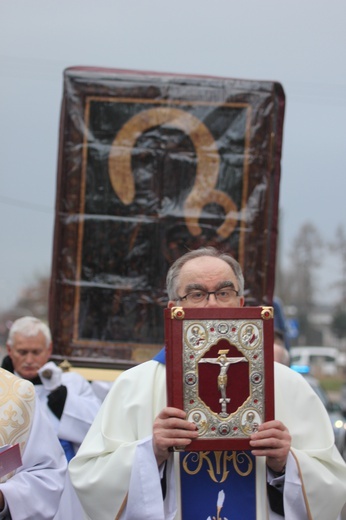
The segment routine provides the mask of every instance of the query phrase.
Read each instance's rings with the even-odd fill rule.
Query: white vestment
[[[0,369],[1,381],[0,410],[0,431],[1,443],[14,444],[18,441],[21,446],[22,461],[23,465],[17,469],[13,475],[7,475],[0,484],[0,489],[3,494],[13,520],[51,520],[56,517],[67,476],[67,462],[63,451],[37,401],[33,400],[33,406],[27,408],[30,401],[30,391],[34,399],[34,392],[33,385],[28,381],[19,379],[12,374]],[[18,393],[17,399],[9,395],[8,389],[4,392],[4,381],[7,385],[11,381],[15,382],[11,390],[13,394]],[[16,428],[19,432],[20,436],[14,434]],[[20,434],[21,429],[25,434]]]
[[[165,366],[155,361],[149,361],[124,372],[114,383],[76,456],[69,464],[71,480],[90,520],[180,520],[181,516],[178,505],[180,501],[177,462],[173,463],[173,453],[167,464],[167,491],[165,500],[162,499],[160,470],[157,466],[151,443],[152,427],[155,418],[166,403],[166,379]],[[291,434],[292,444],[285,475],[284,496],[286,520],[335,520],[346,501],[346,465],[334,444],[334,435],[327,412],[319,399],[304,378],[287,367],[275,363],[275,418],[283,422]],[[267,477],[264,457],[258,457],[256,466],[257,520],[281,518],[267,509],[266,485]]]
[[[101,405],[101,402],[93,391],[89,382],[79,374],[71,372],[64,372],[61,376],[61,384],[67,387],[67,397],[60,421],[49,408],[47,404],[47,398],[50,392],[42,385],[35,385],[35,389],[38,396],[58,437],[71,442],[76,452],[90,427]]]
[[[54,434],[61,439],[70,441],[73,445],[75,452],[77,451],[100,407],[100,401],[95,395],[91,388],[90,383],[77,373],[62,373],[61,378],[61,384],[67,387],[67,396],[62,416],[60,420],[52,413],[47,404],[47,398],[50,392],[42,385],[34,385],[35,392],[39,400],[39,404],[45,417],[49,422],[49,431],[55,442]],[[56,516],[55,515],[54,520],[83,520],[85,516],[79,500],[71,483],[68,471],[66,470],[64,480],[63,491]]]

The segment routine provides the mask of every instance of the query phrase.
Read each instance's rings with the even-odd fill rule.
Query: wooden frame
[[[162,346],[164,338],[163,310],[167,302],[165,279],[168,268],[174,260],[190,249],[211,245],[233,255],[240,263],[245,273],[247,286],[246,301],[250,305],[271,304],[274,285],[281,152],[284,109],[284,94],[280,83],[271,82],[81,67],[71,67],[64,72],[64,88],[61,118],[54,240],[50,300],[49,321],[54,341],[54,357],[58,362],[67,358],[73,365],[110,368],[125,368],[151,358]]]

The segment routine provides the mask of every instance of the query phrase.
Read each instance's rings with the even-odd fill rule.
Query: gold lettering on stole
[[[239,476],[246,477],[253,471],[253,461],[248,453],[241,451],[206,451],[204,452],[191,452],[187,453],[183,460],[182,465],[185,472],[190,475],[196,475],[201,471],[204,465],[206,465],[208,474],[213,481],[217,483],[222,483],[227,479],[229,472],[229,466],[233,465],[234,469]],[[244,469],[240,469],[240,464],[246,468]]]

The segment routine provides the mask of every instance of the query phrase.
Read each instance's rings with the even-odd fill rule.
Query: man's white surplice
[[[47,403],[48,396],[50,392],[42,385],[35,385],[35,390],[46,413],[57,435],[60,439],[64,439],[72,443],[76,452],[90,427],[100,407],[101,402],[94,393],[89,382],[79,374],[72,372],[65,372],[61,374],[61,384],[67,387],[67,396],[62,415],[59,420],[50,409]]]

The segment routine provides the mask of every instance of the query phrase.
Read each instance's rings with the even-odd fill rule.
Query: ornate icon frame
[[[124,369],[150,359],[161,349],[164,338],[162,315],[167,302],[165,283],[168,267],[188,250],[215,244],[236,258],[246,274],[246,301],[249,306],[271,301],[273,296],[278,219],[280,169],[285,103],[285,93],[279,82],[78,66],[64,70],[58,162],[55,222],[49,309],[49,322],[54,340],[53,360],[60,362],[66,359],[75,366]],[[249,219],[249,205],[257,217]]]
[[[274,393],[273,336],[274,313],[273,307],[256,307],[208,309],[175,307],[165,310],[165,329],[167,376],[167,405],[185,410],[189,421],[195,422],[200,432],[198,439],[192,442],[184,451],[215,450],[239,450],[250,449],[250,435],[261,423],[274,419]],[[231,382],[228,374],[232,373]],[[176,451],[182,449],[177,446]]]

